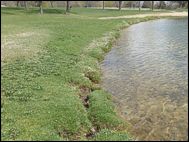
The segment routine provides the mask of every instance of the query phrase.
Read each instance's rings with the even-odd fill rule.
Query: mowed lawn
[[[96,17],[107,15],[111,16],[114,11],[119,15],[124,14],[116,10],[98,10],[98,14],[96,9],[71,9],[74,11],[69,14],[64,14],[64,10],[60,9],[44,9],[44,15],[38,14],[38,9],[31,9],[27,11],[21,8],[1,8],[1,14],[2,18],[1,23],[1,55],[1,61],[2,65],[1,70],[1,117],[2,125],[1,134],[2,140],[85,140],[89,139],[98,140],[127,140],[131,139],[127,132],[127,124],[118,116],[112,103],[111,96],[102,90],[99,85],[101,73],[99,63],[103,58],[105,54],[110,48],[114,40],[119,36],[119,28],[140,21],[139,19],[105,20],[98,20]],[[87,95],[89,95],[89,107],[85,107],[83,102]],[[95,129],[96,131],[94,137],[88,137]],[[137,13],[136,10],[133,14]]]

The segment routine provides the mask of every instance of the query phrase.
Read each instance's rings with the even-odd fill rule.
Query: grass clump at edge
[[[89,118],[97,131],[97,132],[93,138],[91,139],[94,140],[98,140],[96,141],[103,140],[123,140],[121,141],[127,140],[131,140],[131,138],[126,130],[127,129],[127,125],[122,118],[117,115],[114,104],[113,105],[111,94],[109,94],[106,92],[102,90],[95,90],[97,91],[93,91],[89,96],[89,108],[88,110]]]
[[[93,122],[92,123],[97,129],[110,128],[121,127],[119,126],[123,124],[123,121],[117,117],[117,115],[115,111],[113,103],[111,99],[111,95],[101,90],[95,90],[97,91],[93,91],[89,96],[89,107],[88,111],[89,115],[89,119]]]

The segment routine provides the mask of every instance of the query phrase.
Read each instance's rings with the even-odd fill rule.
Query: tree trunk
[[[39,1],[35,1],[35,7],[38,7],[39,5]]]
[[[41,4],[40,9],[40,14],[43,14],[43,8]]]
[[[66,12],[69,12],[69,7],[70,9],[69,2],[69,1],[66,1]]]
[[[152,12],[154,8],[154,1],[152,1]]]
[[[180,8],[184,8],[183,7],[184,2],[183,1],[179,2],[181,3],[180,6]]]
[[[40,10],[40,14],[44,14],[43,13],[42,1],[39,1]]]
[[[27,1],[24,1],[24,5],[26,10],[28,10],[28,8]]]
[[[17,7],[19,7],[20,1],[17,1]]]
[[[86,1],[86,9],[88,6],[88,1]]]
[[[103,10],[104,8],[104,0],[103,2]]]
[[[139,11],[141,11],[140,0],[139,2]]]
[[[121,7],[122,1],[119,1],[119,10],[121,10]]]
[[[159,9],[163,8],[162,7],[162,1],[160,1],[159,5]]]
[[[53,7],[53,1],[50,1],[51,7]]]

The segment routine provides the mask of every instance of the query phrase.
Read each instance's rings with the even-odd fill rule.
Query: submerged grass
[[[100,73],[99,63],[103,58],[106,52],[110,50],[112,44],[119,35],[119,30],[131,24],[150,19],[150,18],[139,19],[109,20],[99,20],[94,17],[90,18],[85,18],[73,15],[63,15],[61,11],[42,15],[34,14],[36,10],[25,11],[18,8],[3,8],[1,11],[2,20],[1,24],[2,28],[1,36],[14,37],[11,41],[16,42],[18,51],[27,56],[21,56],[17,54],[12,58],[6,58],[1,62],[3,63],[1,75],[2,75],[1,81],[2,99],[1,105],[2,123],[1,136],[2,140],[87,140],[86,135],[95,127],[98,131],[93,140],[129,140],[130,138],[125,130],[125,124],[117,115],[111,100],[111,96],[100,89],[98,84],[100,80],[101,72]],[[89,95],[89,107],[87,111],[82,102],[82,96]],[[3,54],[7,54],[11,52],[15,45],[11,45],[12,49],[7,46],[1,49]],[[33,32],[35,39],[23,33],[24,31]],[[41,51],[34,54],[30,54],[33,49]],[[22,34],[25,42],[17,42],[23,40],[18,34]],[[44,31],[45,35],[36,34],[36,31],[40,33]],[[22,49],[27,47],[27,52],[22,52]],[[80,9],[76,9],[76,13],[81,13]],[[85,12],[81,14],[85,17]],[[98,90],[91,93],[89,93],[94,90]],[[87,10],[86,14],[91,10]]]

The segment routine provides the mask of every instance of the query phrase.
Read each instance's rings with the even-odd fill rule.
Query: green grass
[[[111,16],[111,17],[115,16],[130,15],[141,14],[150,13],[154,13],[169,12],[168,10],[154,11],[149,10],[151,9],[147,10],[143,10],[139,11],[138,9],[134,10],[130,9],[125,9],[127,10],[124,9],[120,11],[117,9],[99,9],[85,8],[87,9],[81,8],[73,8],[72,13],[78,14],[80,15],[84,15],[90,17],[107,17]]]
[[[22,15],[28,14],[27,15],[39,14],[39,8],[30,8],[27,10],[23,9],[25,8],[10,7],[1,7],[1,14],[14,15],[19,15],[17,14]],[[45,14],[64,14],[65,12],[66,11],[62,8],[44,8],[43,10]]]
[[[124,127],[124,123],[123,120],[118,118],[116,113],[115,110],[113,103],[111,99],[111,95],[101,90],[96,90],[91,93],[89,97],[89,107],[88,112],[89,114],[89,118],[94,126],[99,130],[100,129],[108,128],[111,129],[117,129],[121,127]]]
[[[117,115],[111,102],[110,96],[101,91],[96,91],[90,94],[90,104],[91,106],[87,111],[82,102],[81,96],[85,96],[89,94],[86,90],[91,90],[100,89],[99,84],[101,74],[99,66],[99,62],[103,59],[105,53],[109,51],[113,42],[118,37],[120,28],[144,20],[148,20],[149,18],[144,19],[104,20],[99,20],[95,17],[110,15],[116,11],[101,10],[89,9],[73,9],[73,13],[65,15],[63,9],[45,9],[44,15],[37,14],[39,9],[31,9],[27,11],[21,8],[1,8],[1,13],[2,19],[1,23],[2,31],[1,30],[3,48],[2,49],[2,57],[6,57],[1,62],[3,63],[1,75],[1,87],[2,99],[1,103],[2,125],[1,134],[2,140],[87,140],[85,135],[90,132],[93,127],[98,127],[100,133],[94,137],[95,140],[113,140],[128,139],[127,132],[121,133],[125,130],[120,129],[120,124],[124,124]],[[105,133],[102,129],[109,129]],[[122,12],[118,12],[117,15],[122,14]]]
[[[123,132],[117,132],[110,130],[106,129],[102,129],[99,133],[96,134],[92,140],[97,141],[131,141],[133,140],[127,133]]]
[[[94,17],[92,18],[103,17],[115,16],[130,15],[141,14],[150,13],[154,13],[169,12],[173,10],[169,10],[161,9],[163,10],[156,9],[153,11],[150,9],[148,9],[142,8],[140,12],[137,8],[133,9],[127,8],[122,8],[122,10],[106,8],[104,10],[100,8],[97,9],[93,8],[81,8],[73,7],[70,12],[71,14],[75,14],[81,16],[83,16],[89,18]],[[3,7],[1,8],[1,12],[2,14],[13,15],[21,15],[26,14],[28,15],[39,14],[39,8],[31,8],[27,10],[26,10],[23,8],[15,8],[9,7],[5,8]],[[44,8],[44,14],[65,14],[65,8]],[[187,11],[187,9],[177,9],[177,11]]]

